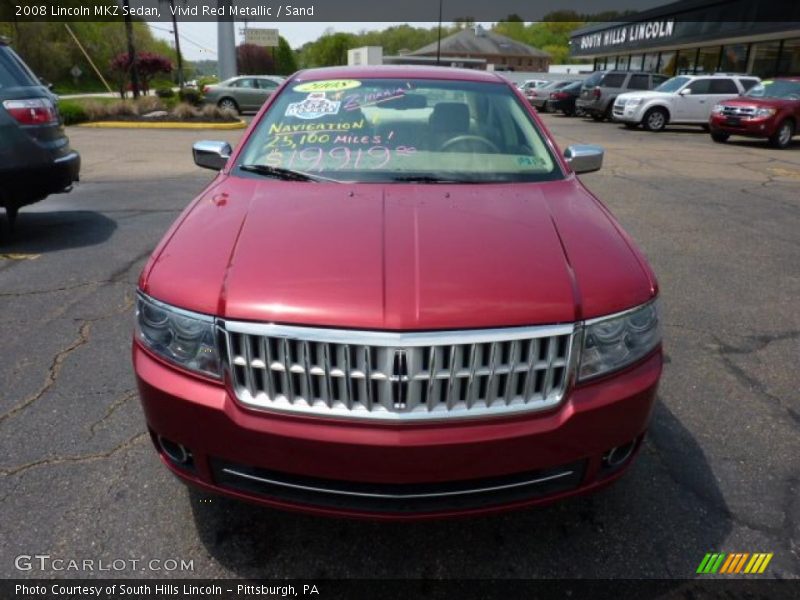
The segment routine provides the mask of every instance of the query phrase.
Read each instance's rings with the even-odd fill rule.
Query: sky
[[[378,30],[402,23],[380,22],[330,22],[310,23],[283,23],[278,27],[280,35],[284,37],[294,49],[320,37],[326,29],[332,28],[337,32],[345,32],[356,33],[362,30]],[[217,45],[217,22],[184,22],[179,24],[179,31],[181,38],[181,51],[188,60],[215,60]],[[149,22],[151,29],[156,37],[172,42],[173,38],[170,22]],[[243,38],[242,29],[245,24],[236,22],[237,45]],[[275,23],[266,23],[250,22],[247,26],[256,27],[274,28]],[[408,23],[418,27],[436,27],[436,22]]]

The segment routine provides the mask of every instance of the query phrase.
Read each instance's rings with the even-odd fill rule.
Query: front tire
[[[668,114],[666,110],[662,108],[657,107],[648,110],[643,119],[642,124],[647,131],[659,132],[664,130],[668,121]]]
[[[790,144],[795,131],[793,122],[789,120],[784,120],[778,127],[775,133],[769,139],[771,145],[776,148],[781,149],[787,148]]]
[[[231,110],[239,114],[240,112],[238,105],[234,99],[230,98],[222,98],[217,105],[221,110]]]
[[[720,132],[716,132],[712,131],[711,136],[712,140],[717,143],[726,143],[730,136],[728,133]]]

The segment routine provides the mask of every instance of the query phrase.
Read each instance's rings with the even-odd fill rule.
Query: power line
[[[210,53],[216,55],[216,51],[209,48],[193,40],[189,37],[184,34],[179,32],[178,34],[181,39],[201,49],[202,50]],[[161,27],[148,23],[151,28],[169,33],[173,33],[172,29]]]

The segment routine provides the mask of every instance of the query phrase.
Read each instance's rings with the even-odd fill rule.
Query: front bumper
[[[643,118],[644,110],[642,103],[634,105],[614,103],[612,110],[612,120],[614,121],[626,123],[641,123]]]
[[[133,360],[148,426],[164,463],[184,481],[208,491],[280,508],[328,515],[386,519],[417,519],[468,515],[529,506],[599,489],[619,477],[630,464],[630,458],[613,467],[604,466],[603,458],[610,449],[629,444],[636,450],[651,417],[662,363],[660,348],[640,363],[612,376],[570,390],[557,409],[513,417],[467,421],[396,425],[280,415],[246,409],[235,401],[225,386],[180,373],[134,343]],[[186,447],[192,457],[180,464],[166,455],[159,438]]]
[[[757,118],[732,118],[721,115],[716,115],[712,114],[709,121],[711,131],[743,136],[765,138],[772,136],[776,131],[779,120],[772,116]]]

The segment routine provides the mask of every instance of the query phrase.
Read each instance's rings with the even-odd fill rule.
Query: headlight
[[[661,327],[660,302],[654,300],[633,309],[609,317],[588,321],[584,328],[583,346],[579,371],[579,379],[585,379],[605,374],[631,364],[643,357],[657,346],[661,340]]]
[[[712,111],[711,109],[712,114],[718,114],[722,113],[723,109],[724,108],[722,104],[717,104],[713,106]]]
[[[627,106],[631,107],[632,106],[636,106],[641,105],[644,99],[642,98],[631,98],[627,100]]]
[[[217,378],[221,377],[221,365],[215,338],[214,317],[178,309],[152,299],[140,293],[137,297],[136,308],[136,339],[151,351],[169,361],[188,370]]]
[[[759,117],[768,117],[773,115],[776,113],[776,109],[772,108],[758,108],[755,112],[754,116],[758,118]]]

